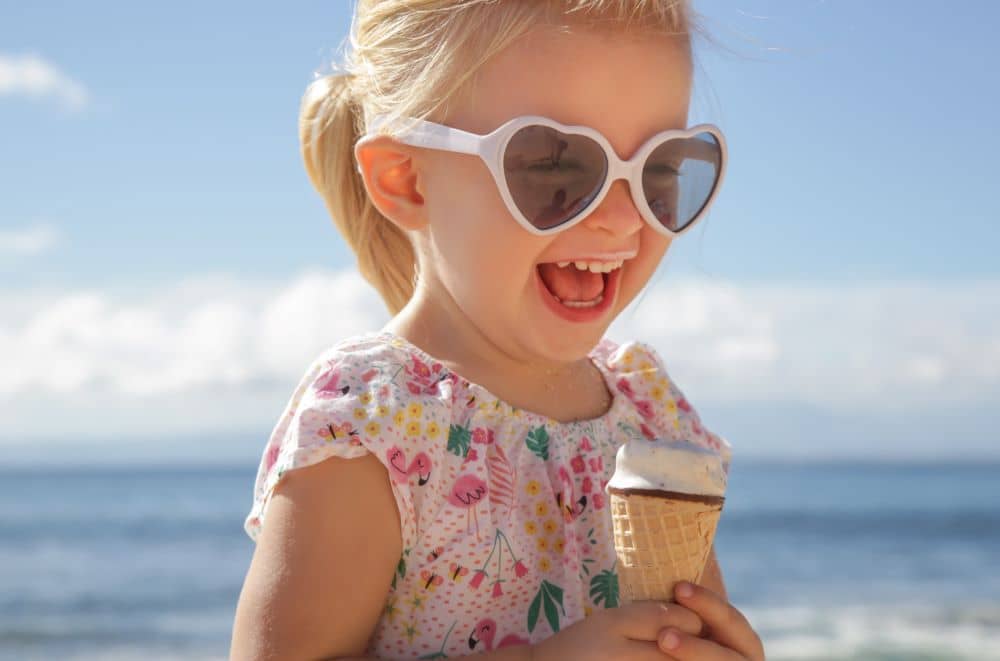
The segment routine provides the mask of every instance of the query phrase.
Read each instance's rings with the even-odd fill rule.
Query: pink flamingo
[[[475,625],[472,633],[469,638],[469,645],[470,649],[474,649],[479,642],[484,643],[486,652],[494,649],[493,644],[497,629],[497,623],[492,619],[486,618],[481,620]],[[501,639],[496,649],[520,645],[526,645],[531,642],[514,634],[509,634]]]
[[[348,385],[340,386],[339,384],[340,372],[337,366],[328,369],[317,377],[315,381],[316,386],[315,393],[318,398],[327,399],[339,397],[348,393],[350,389]]]
[[[575,490],[573,481],[565,467],[560,467],[559,472],[560,481],[562,482],[562,487],[556,495],[556,504],[563,513],[564,520],[568,522],[574,520],[580,516],[586,508],[587,504],[587,495],[583,494],[580,498],[575,500]]]
[[[410,475],[415,473],[419,476],[418,485],[423,486],[430,479],[431,461],[427,453],[419,452],[407,467],[405,453],[398,446],[394,446],[386,452],[392,480],[397,483],[407,482]]]
[[[487,485],[483,480],[471,474],[466,474],[459,477],[454,484],[448,496],[448,502],[455,507],[467,509],[467,532],[470,526],[470,519],[475,521],[477,540],[479,539],[478,521],[476,517],[476,508],[479,503],[487,494]]]

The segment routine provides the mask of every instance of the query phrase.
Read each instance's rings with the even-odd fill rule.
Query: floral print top
[[[477,384],[467,381],[401,337],[384,331],[351,337],[323,351],[307,369],[266,444],[256,478],[253,504],[243,526],[255,542],[275,486],[284,473],[334,456],[348,458],[374,453],[388,472],[399,513],[403,551],[366,653],[381,658],[446,658],[542,640],[598,609],[618,606],[618,582],[606,486],[614,469],[616,449],[629,438],[653,437],[686,438],[723,453],[727,472],[731,447],[725,439],[705,428],[651,346],[635,341],[619,345],[605,337],[589,354],[614,396],[610,408],[598,418],[564,423],[508,404]]]

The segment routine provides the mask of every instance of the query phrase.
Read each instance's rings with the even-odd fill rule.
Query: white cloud
[[[42,224],[20,229],[0,229],[0,256],[6,255],[25,256],[36,256],[46,252],[55,246],[59,238],[59,234],[55,227],[47,224]]]
[[[16,55],[0,55],[0,95],[25,96],[36,98],[50,97],[58,100],[70,109],[77,110],[85,106],[89,99],[89,94],[84,85],[76,81],[49,62],[36,54]]]
[[[54,438],[70,442],[115,439],[169,439],[178,435],[247,433],[247,457],[257,454],[298,379],[318,352],[345,336],[379,328],[389,317],[377,295],[355,272],[307,271],[288,283],[269,283],[228,276],[194,278],[157,291],[0,291],[0,443],[9,445]],[[769,449],[792,442],[816,423],[849,434],[852,422],[868,416],[871,434],[908,434],[895,421],[919,427],[922,419],[951,430],[959,428],[941,417],[950,410],[992,410],[1000,397],[1000,281],[956,284],[871,284],[864,287],[781,284],[733,284],[677,278],[657,281],[614,324],[609,333],[614,339],[642,338],[658,348],[672,377],[700,410],[759,406],[760,419],[781,408],[789,425],[747,419],[755,434],[774,432]],[[728,437],[741,440],[745,429],[731,429],[716,415],[710,419]],[[997,421],[979,420],[981,430]]]

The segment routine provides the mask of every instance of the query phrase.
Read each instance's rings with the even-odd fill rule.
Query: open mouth
[[[554,262],[537,264],[539,285],[546,303],[561,317],[575,321],[587,321],[598,317],[611,305],[624,260],[598,262],[594,261]]]

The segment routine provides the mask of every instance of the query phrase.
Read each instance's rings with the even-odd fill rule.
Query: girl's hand
[[[743,614],[715,592],[703,586],[682,582],[675,589],[675,598],[678,603],[697,614],[704,623],[702,631],[694,632],[671,626],[659,639],[661,649],[678,661],[735,661],[739,660],[764,661],[765,656],[762,642]]]
[[[677,604],[646,600],[632,603],[616,608],[596,611],[589,616],[576,622],[531,648],[531,661],[563,661],[569,659],[576,661],[665,661],[669,658],[657,642],[667,628],[681,632],[686,636],[696,636],[705,628],[702,620],[690,610]]]

